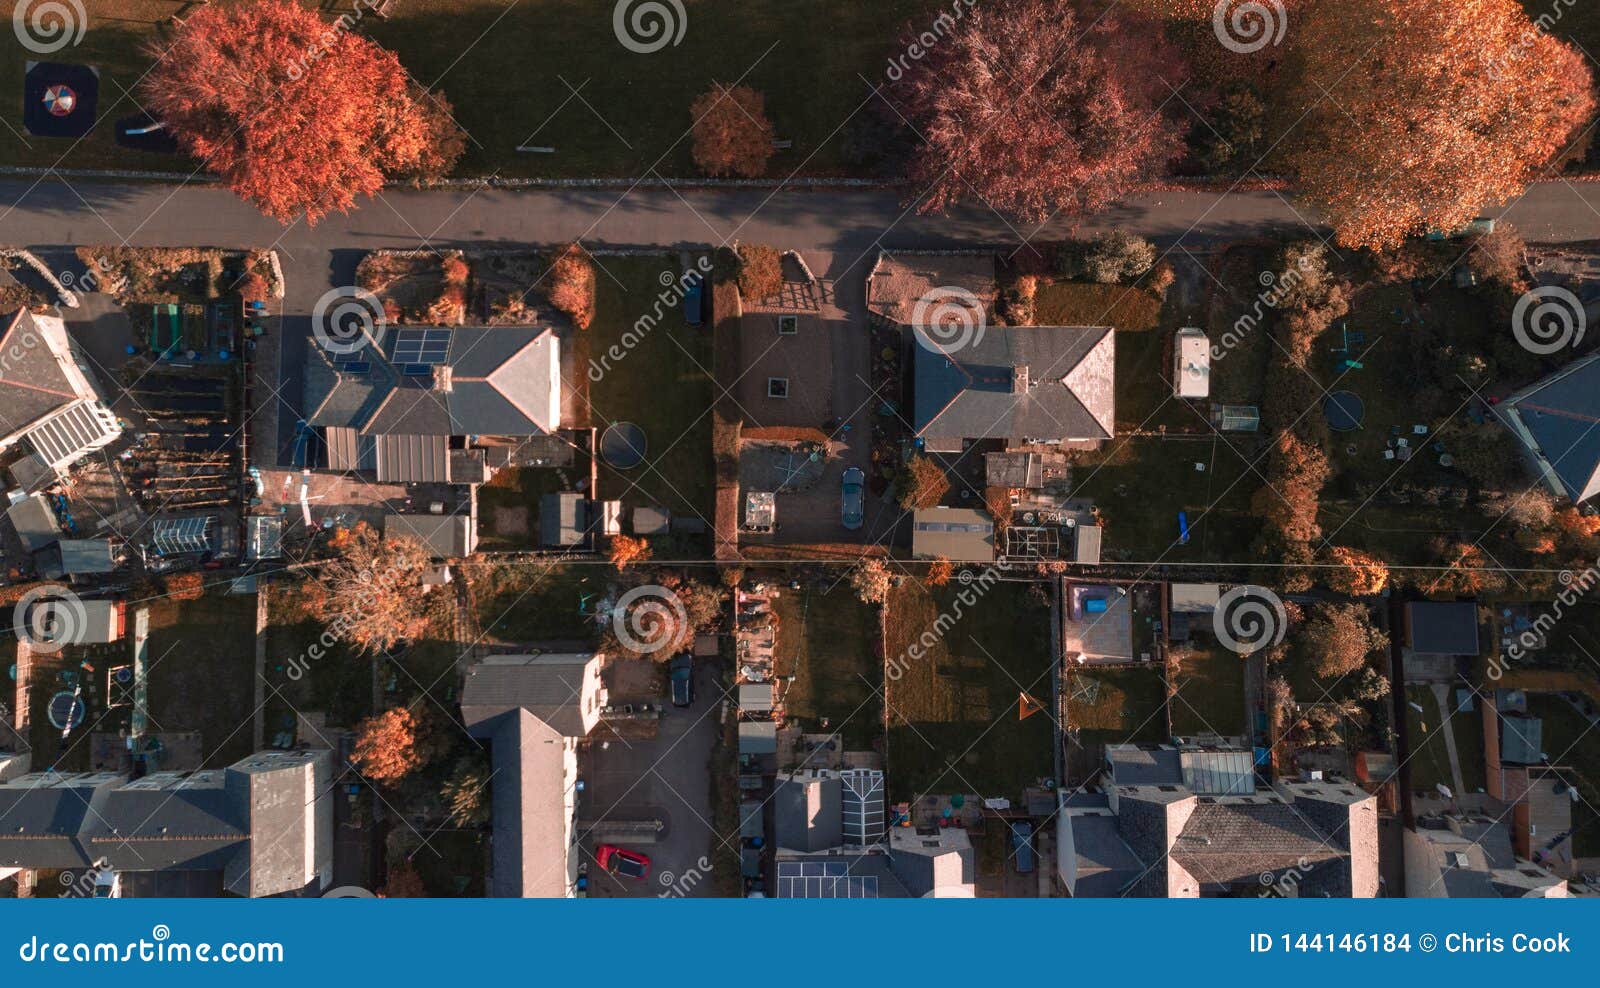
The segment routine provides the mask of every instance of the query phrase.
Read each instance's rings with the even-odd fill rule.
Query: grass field
[[[592,617],[580,610],[587,596],[591,613],[597,607],[609,584],[609,569],[591,566],[557,566],[537,561],[474,564],[469,571],[477,620],[486,640],[513,643],[551,641],[593,641],[599,633]]]
[[[1054,773],[1050,651],[1048,605],[1034,597],[1028,584],[999,583],[980,594],[976,586],[967,589],[980,597],[972,606],[958,605],[959,585],[933,589],[909,582],[890,597],[886,654],[904,673],[889,680],[888,766],[892,798],[907,799],[926,793],[957,793],[1021,798],[1023,787]],[[954,621],[917,659],[909,656],[910,647],[934,628],[942,613]],[[1048,708],[1019,721],[1018,702],[1024,690]]]
[[[252,753],[254,745],[255,685],[255,626],[256,598],[252,595],[210,594],[197,601],[179,601],[169,598],[151,600],[148,680],[149,714],[154,731],[200,731],[206,767],[223,767]]]
[[[467,175],[633,176],[695,174],[688,138],[691,101],[715,82],[741,82],[762,91],[778,138],[793,141],[793,148],[774,157],[770,173],[834,174],[853,170],[842,127],[883,78],[903,26],[924,23],[949,0],[886,0],[880,3],[815,5],[752,0],[735,5],[688,0],[681,42],[646,55],[624,49],[612,27],[613,5],[583,0],[404,0],[388,21],[367,17],[356,26],[396,53],[415,80],[446,95],[470,140],[458,172]],[[184,7],[173,0],[84,0],[88,26],[80,43],[51,57],[96,65],[101,70],[100,126],[83,142],[28,138],[29,147],[9,139],[0,144],[0,164],[51,166],[66,153],[62,167],[111,167],[190,171],[193,163],[119,149],[113,141],[112,121],[137,110],[124,91],[133,88],[152,62],[144,48],[158,42],[157,23]],[[18,92],[25,58],[34,58],[8,30],[0,35],[0,87]],[[554,154],[518,153],[523,144],[555,147]],[[16,3],[6,0],[0,8],[9,17]]]
[[[712,520],[713,475],[711,445],[713,390],[711,336],[704,328],[691,330],[683,321],[680,307],[671,306],[649,332],[633,331],[636,321],[655,310],[663,272],[675,277],[681,270],[676,255],[655,257],[599,258],[604,270],[597,274],[596,314],[592,326],[576,338],[580,368],[588,368],[617,346],[624,355],[619,359],[604,359],[596,382],[589,374],[588,395],[592,426],[602,431],[612,422],[631,421],[645,429],[648,449],[643,465],[623,472],[601,465],[598,494],[605,499],[621,499],[627,507],[659,504],[677,515]],[[631,348],[624,341],[624,334],[637,341]]]
[[[1456,790],[1449,761],[1444,731],[1448,730],[1453,734],[1466,793],[1477,792],[1486,786],[1486,771],[1480,714],[1476,711],[1455,712],[1453,688],[1446,705],[1450,713],[1441,710],[1431,688],[1411,687],[1406,690],[1408,735],[1411,752],[1409,765],[1413,790],[1435,791],[1437,783]],[[1419,704],[1426,713],[1419,713],[1411,703]]]
[[[1107,545],[1131,560],[1162,560],[1176,565],[1188,561],[1239,561],[1260,525],[1250,508],[1251,497],[1261,485],[1261,479],[1251,468],[1255,444],[1240,445],[1240,439],[1213,437],[1195,440],[1139,438],[1113,440],[1104,451],[1082,456],[1074,470],[1074,496],[1094,499],[1105,519]],[[1186,512],[1190,528],[1190,542],[1179,546],[1178,512]]]
[[[861,603],[847,582],[826,590],[831,580],[796,591],[785,589],[773,608],[779,620],[776,654],[776,675],[780,678],[793,676],[784,700],[789,715],[800,720],[808,730],[819,730],[825,718],[829,729],[840,731],[850,749],[869,750],[881,746],[883,734],[883,706],[880,691],[884,665],[874,648],[878,635],[877,611]]]
[[[1591,729],[1585,718],[1560,697],[1545,693],[1528,693],[1529,712],[1543,720],[1543,747],[1555,764],[1573,768],[1576,773],[1575,784],[1582,801],[1573,805],[1573,851],[1575,856],[1592,857],[1600,854],[1600,728]]]
[[[1165,689],[1159,668],[1153,665],[1136,667],[1080,668],[1071,672],[1064,687],[1068,697],[1068,722],[1077,732],[1080,747],[1129,742],[1161,742],[1169,739],[1164,711]]]
[[[1197,647],[1179,666],[1171,681],[1173,696],[1169,702],[1173,734],[1183,736],[1214,732],[1226,736],[1244,736],[1248,730],[1245,706],[1245,659],[1219,645],[1208,644]]]

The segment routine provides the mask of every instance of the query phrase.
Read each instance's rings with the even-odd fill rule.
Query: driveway
[[[616,839],[611,841],[652,858],[651,874],[644,883],[617,878],[600,871],[593,856],[604,837],[588,838],[583,843],[584,859],[589,863],[590,893],[596,897],[643,897],[663,895],[710,896],[714,890],[708,866],[713,843],[710,774],[710,757],[717,733],[719,707],[723,694],[715,667],[703,660],[696,669],[695,700],[690,707],[680,709],[667,704],[657,737],[647,740],[612,741],[604,746],[595,740],[580,755],[580,775],[587,787],[579,805],[581,821],[639,821],[659,819],[666,825],[655,843]]]

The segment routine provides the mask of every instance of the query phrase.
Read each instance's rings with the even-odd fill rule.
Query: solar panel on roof
[[[407,363],[402,368],[402,373],[407,376],[432,376],[432,365],[424,363]]]
[[[391,359],[397,363],[430,365],[444,363],[447,359],[451,335],[449,330],[435,329],[401,329],[396,331],[391,349]]]
[[[778,877],[778,896],[789,898],[877,898],[879,893],[877,875],[850,875],[850,863],[842,861],[779,861],[777,865]]]

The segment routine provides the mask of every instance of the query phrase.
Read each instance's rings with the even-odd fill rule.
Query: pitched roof
[[[1304,815],[1282,801],[1243,802],[1231,800],[1225,802],[1200,800],[1172,848],[1171,857],[1202,883],[1216,884],[1258,879],[1259,874],[1339,856],[1341,852],[1329,846]]]
[[[1552,476],[1571,500],[1578,503],[1600,493],[1600,359],[1591,354],[1570,364],[1499,405],[1498,410],[1521,440],[1533,447],[1547,476]]]
[[[946,353],[931,341],[915,348],[915,425],[920,437],[950,439],[1002,438],[1019,445],[1030,440],[1100,440],[1110,438],[1114,430],[1115,333],[1106,327],[1012,327],[989,329],[966,346]]]
[[[385,434],[538,436],[559,427],[560,379],[560,343],[552,330],[533,327],[394,327],[380,341],[353,354],[334,357],[316,346],[307,362],[305,389],[309,423],[325,428],[352,428],[367,436]],[[438,336],[423,361],[421,350],[407,342],[420,333]]]
[[[526,710],[564,737],[580,738],[586,734],[581,706],[583,681],[591,663],[598,658],[593,654],[562,654],[490,656],[472,666],[466,676],[461,697],[463,719],[469,731],[515,709]]]
[[[24,428],[55,411],[84,397],[63,366],[67,356],[55,352],[66,345],[65,339],[57,339],[44,323],[26,310],[19,310],[0,322],[0,350],[8,354],[7,358],[0,366],[0,435],[8,435]]]

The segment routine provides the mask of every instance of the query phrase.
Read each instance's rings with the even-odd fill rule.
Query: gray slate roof
[[[575,738],[585,736],[581,706],[583,678],[594,655],[564,654],[490,656],[468,669],[461,697],[462,716],[468,729],[472,730],[513,710],[524,709],[562,736]]]
[[[998,438],[1018,445],[1030,440],[1104,440],[1114,433],[1115,332],[1106,327],[993,327],[968,346],[945,353],[928,344],[915,347],[915,424],[918,437],[939,440]]]
[[[1497,411],[1525,429],[1568,496],[1576,503],[1600,493],[1600,360],[1591,355],[1575,361],[1503,403]]]
[[[1479,652],[1477,605],[1471,602],[1444,602],[1414,601],[1407,604],[1407,619],[1412,650],[1418,653],[1460,656],[1476,656]]]

